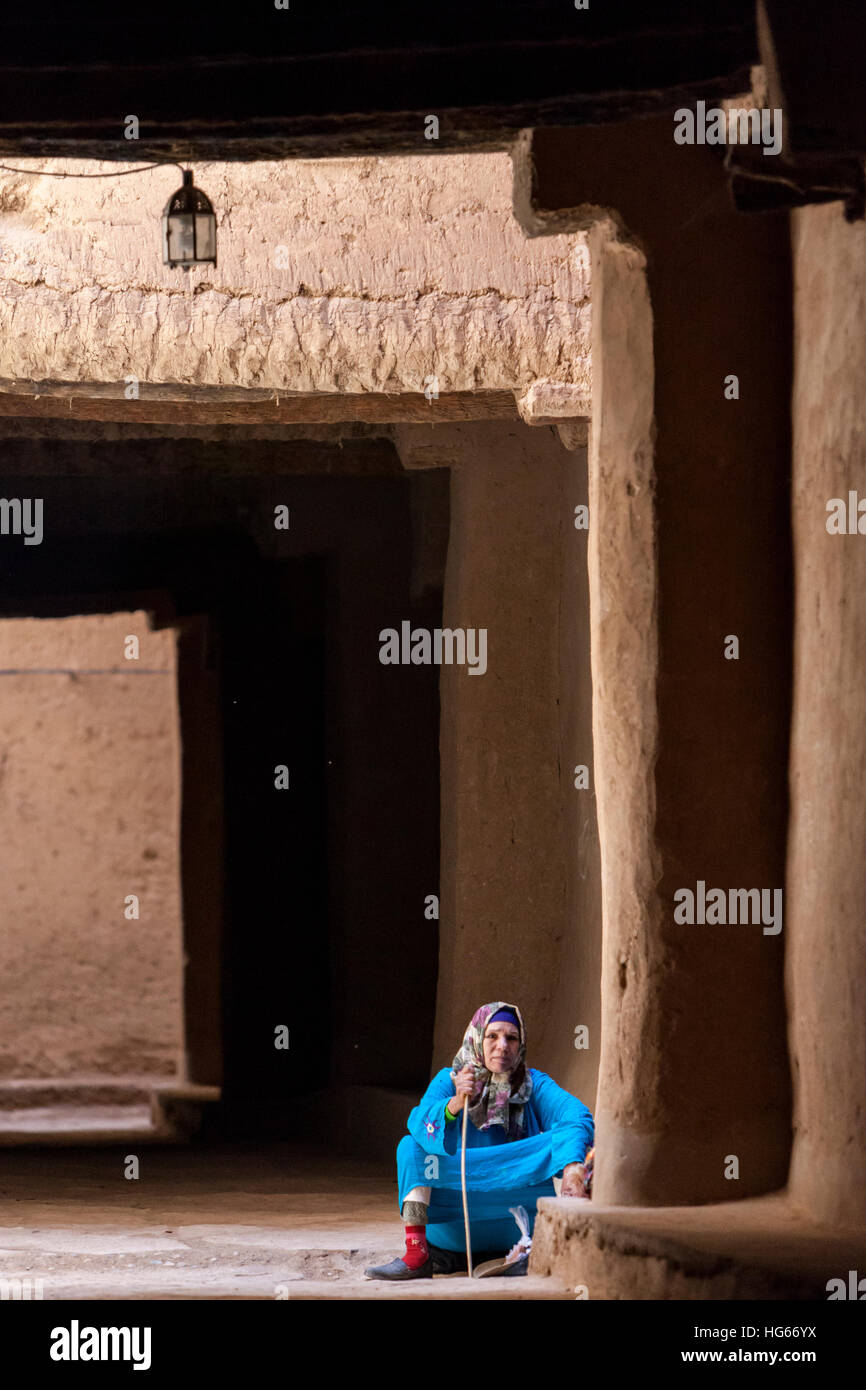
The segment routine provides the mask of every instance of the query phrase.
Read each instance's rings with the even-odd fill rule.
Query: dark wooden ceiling
[[[47,0],[6,6],[0,48],[0,156],[68,156],[137,161],[155,159],[218,160],[413,152],[433,155],[461,149],[502,148],[520,128],[620,122],[703,99],[711,102],[748,90],[752,64],[763,63],[770,81],[770,104],[785,109],[785,153],[771,162],[749,148],[729,150],[727,162],[735,199],[747,211],[842,197],[849,217],[862,216],[866,121],[861,73],[866,52],[866,3],[855,0],[647,0],[589,0],[589,9],[577,10],[573,0],[445,0],[395,5],[373,0],[363,5],[297,0],[278,10],[273,0],[234,0],[225,7],[201,0]],[[124,117],[139,118],[139,140],[124,138]],[[424,138],[427,115],[440,119],[439,139]]]
[[[590,0],[589,10],[576,10],[572,0],[437,0],[427,4],[336,4],[315,0],[290,0],[289,10],[277,10],[272,0],[249,0],[223,10],[205,0],[178,0],[173,4],[94,0],[74,4],[11,5],[4,19],[0,69],[0,143],[5,151],[90,154],[129,159],[164,153],[225,158],[431,148],[423,133],[423,116],[436,113],[442,123],[437,149],[485,145],[527,125],[612,120],[657,109],[675,93],[741,90],[758,55],[753,0],[731,0],[723,5],[681,0],[637,5],[633,0]],[[123,117],[131,113],[141,120],[138,143],[123,138]]]

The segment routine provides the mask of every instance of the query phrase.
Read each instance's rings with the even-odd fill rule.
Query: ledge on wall
[[[539,1199],[530,1268],[535,1275],[556,1275],[573,1287],[584,1285],[589,1299],[788,1300],[826,1300],[828,1280],[847,1277],[849,1269],[862,1269],[866,1260],[866,1232],[815,1225],[780,1192],[756,1198],[700,1206],[650,1208],[604,1206],[578,1199]]]
[[[29,382],[0,380],[0,417],[57,418],[162,424],[235,424],[328,423],[356,420],[382,423],[406,421],[435,424],[445,421],[476,419],[518,419],[518,412],[512,391],[449,392],[428,399],[424,393],[318,393],[139,383],[135,398],[128,398],[123,382]]]
[[[587,445],[589,424],[591,413],[591,400],[585,385],[539,378],[522,393],[515,392],[515,398],[521,419],[531,426],[556,426],[564,448],[573,451]]]

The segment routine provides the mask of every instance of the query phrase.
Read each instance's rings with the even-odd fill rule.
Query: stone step
[[[583,1284],[588,1299],[673,1300],[827,1300],[829,1280],[847,1279],[849,1271],[866,1270],[866,1229],[834,1228],[812,1222],[807,1212],[790,1204],[784,1191],[761,1197],[693,1207],[630,1208],[599,1205],[574,1199],[539,1199],[532,1254],[534,1272],[558,1276],[573,1290]]]
[[[38,1292],[27,1296],[44,1300],[227,1299],[282,1301],[376,1301],[402,1299],[465,1300],[566,1300],[574,1297],[558,1278],[528,1275],[516,1278],[470,1279],[464,1274],[398,1282],[365,1279],[363,1269],[393,1256],[393,1244],[385,1234],[369,1245],[350,1247],[303,1247],[300,1231],[274,1228],[223,1228],[213,1225],[203,1228],[192,1227],[109,1229],[93,1230],[6,1228],[0,1246],[0,1280],[38,1283]]]
[[[0,1116],[9,1111],[37,1109],[44,1109],[55,1106],[69,1107],[142,1105],[149,1106],[155,1078],[125,1078],[86,1078],[52,1079],[31,1078],[0,1081]],[[160,1082],[168,1080],[160,1077]]]
[[[152,1139],[155,1135],[149,1099],[142,1104],[110,1105],[74,1105],[57,1104],[47,1107],[31,1106],[0,1111],[0,1146],[19,1146],[33,1143],[57,1145],[114,1142],[125,1138]]]
[[[200,1086],[163,1077],[88,1077],[63,1079],[29,1079],[0,1081],[0,1146],[18,1146],[39,1143],[55,1145],[186,1141],[200,1125],[202,1106],[220,1099],[219,1087]]]
[[[574,1295],[558,1278],[528,1275],[520,1278],[469,1279],[465,1276],[437,1276],[432,1279],[392,1282],[354,1278],[336,1279],[284,1279],[276,1271],[272,1274],[236,1272],[223,1268],[206,1271],[168,1269],[160,1273],[144,1268],[103,1273],[78,1269],[73,1277],[55,1273],[43,1278],[42,1301],[180,1300],[185,1299],[279,1301],[392,1301],[402,1299],[418,1301],[512,1300],[573,1301]],[[34,1275],[16,1273],[17,1278],[33,1280]]]
[[[291,1287],[288,1301],[468,1301],[572,1301],[574,1296],[555,1279],[527,1276],[516,1280],[478,1280],[437,1278],[432,1281],[416,1281],[374,1287],[371,1281],[335,1284],[331,1282],[301,1281]],[[117,1284],[87,1283],[79,1280],[65,1291],[60,1287],[44,1300],[109,1301],[275,1301],[273,1289],[244,1281],[212,1286],[136,1282],[122,1289]]]
[[[326,1301],[393,1301],[398,1300],[423,1301],[519,1301],[534,1300],[573,1301],[575,1296],[558,1278],[527,1275],[519,1278],[470,1279],[465,1276],[437,1276],[430,1280],[407,1281],[403,1283],[374,1280],[319,1281],[309,1280],[288,1283],[289,1301],[307,1300]]]

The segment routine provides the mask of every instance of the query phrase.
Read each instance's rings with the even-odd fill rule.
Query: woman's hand
[[[581,1163],[572,1163],[564,1166],[560,1196],[565,1197],[576,1197],[588,1200],[583,1184],[585,1173],[585,1165]]]
[[[458,1072],[455,1078],[456,1095],[449,1100],[448,1107],[452,1114],[459,1114],[466,1102],[467,1098],[471,1100],[475,1087],[475,1074],[473,1066],[467,1065]]]

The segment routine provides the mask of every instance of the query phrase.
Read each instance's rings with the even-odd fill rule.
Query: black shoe
[[[457,1252],[439,1247],[428,1241],[428,1251],[433,1263],[433,1275],[444,1275],[468,1274],[468,1263],[465,1251]],[[477,1265],[489,1260],[496,1258],[496,1252],[480,1251],[473,1254],[473,1264]]]
[[[428,1249],[434,1275],[452,1275],[467,1272],[467,1260],[465,1252],[457,1252],[438,1247],[428,1242]]]
[[[405,1280],[423,1278],[432,1278],[433,1272],[433,1261],[429,1257],[423,1265],[416,1269],[410,1269],[401,1258],[397,1257],[387,1264],[376,1267],[369,1267],[364,1270],[365,1276],[372,1279]]]

